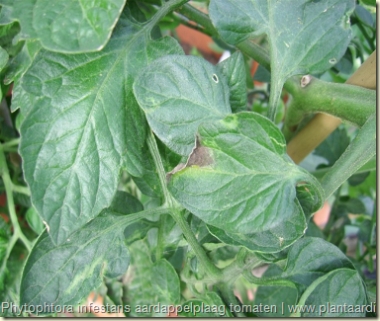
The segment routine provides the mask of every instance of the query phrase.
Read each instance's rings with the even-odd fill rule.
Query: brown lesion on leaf
[[[211,165],[215,162],[214,161],[211,155],[211,150],[206,147],[202,146],[201,143],[200,138],[196,135],[195,146],[190,154],[186,163],[186,164],[182,163],[178,164],[174,169],[166,174],[167,183],[171,180],[171,176],[187,167],[196,166],[203,167]]]

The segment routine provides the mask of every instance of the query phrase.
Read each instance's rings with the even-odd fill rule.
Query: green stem
[[[18,139],[14,139],[9,141],[2,144],[3,148],[7,148],[11,147],[18,146],[20,142],[20,138],[16,138]]]
[[[372,114],[360,130],[357,135],[341,156],[331,168],[329,172],[321,179],[321,184],[325,192],[326,199],[340,186],[361,167],[376,155],[376,114]]]
[[[178,13],[174,15],[175,19],[180,23],[194,30],[198,31],[207,35],[211,37],[212,35],[208,30],[197,24],[196,25],[189,22],[189,19],[188,19],[184,16]]]
[[[165,170],[163,166],[156,140],[152,131],[151,130],[149,135],[148,133],[147,141],[148,147],[151,154],[153,158],[159,178],[161,186],[162,191],[164,196],[164,200],[168,205],[168,207],[175,207],[175,205],[174,201],[167,188],[167,183]]]
[[[252,275],[251,271],[247,270],[243,272],[243,276],[250,282],[253,284],[259,285],[278,286],[286,286],[291,287],[296,289],[296,287],[294,283],[288,280],[279,278],[271,278],[263,277],[259,278]]]
[[[237,45],[236,47],[242,51],[245,54],[256,61],[265,68],[269,71],[270,71],[270,60],[268,52],[260,46],[251,41],[247,40],[245,40]]]
[[[205,30],[211,35],[217,37],[219,37],[217,30],[216,30],[207,14],[204,13],[200,11],[194,7],[188,4],[186,4],[176,10],[179,13],[183,15],[189,19],[204,27]]]
[[[189,19],[204,27],[205,31],[213,37],[221,39],[218,32],[213,25],[211,20],[208,15],[200,11],[189,4],[185,4],[185,5],[175,11],[180,13]],[[249,40],[246,40],[235,46],[245,54],[255,60],[261,65],[270,71],[270,60],[267,51],[260,46],[254,43]]]
[[[166,15],[184,4],[190,0],[173,0],[171,1],[165,2],[155,15],[147,22],[147,29],[145,30],[149,30],[151,31],[156,24]]]
[[[356,174],[367,173],[365,172],[375,171],[376,169],[377,162],[376,157],[375,157],[358,169],[355,173]],[[311,172],[312,175],[318,179],[321,179],[325,174],[329,172],[330,168],[321,168]]]
[[[376,110],[376,91],[357,86],[352,85],[326,82],[309,76],[296,76],[290,79],[286,84],[286,88],[292,96],[292,101],[288,108],[283,131],[286,138],[289,139],[293,132],[295,127],[303,118],[307,114],[320,112],[332,115],[347,121],[360,127],[364,125],[369,116],[373,114]],[[301,85],[302,79],[306,79],[308,77],[309,81],[307,85],[303,87]]]
[[[12,184],[12,190],[15,192],[29,196],[31,195],[29,188],[25,186],[23,186]]]
[[[158,215],[169,214],[169,209],[163,206],[162,207],[154,208],[145,210],[131,214],[126,215],[122,218],[118,224],[121,225],[125,226],[125,227],[138,221],[145,218],[148,219],[152,217],[154,215]]]
[[[219,280],[222,275],[222,271],[215,266],[210,260],[203,249],[198,242],[190,227],[184,217],[183,212],[175,208],[171,213],[173,218],[180,227],[186,239],[191,247],[195,253],[198,259],[206,271],[210,276],[216,280]]]
[[[6,268],[6,264],[12,251],[12,250],[18,239],[18,235],[14,234],[13,234],[7,245],[5,256],[3,257],[2,262],[0,269],[0,275],[4,275],[2,274],[4,273]]]
[[[12,191],[13,185],[10,176],[5,156],[2,145],[0,148],[0,168],[1,174],[5,188],[7,200],[8,209],[11,221],[13,226],[14,232],[15,237],[16,237],[22,241],[30,253],[33,244],[29,241],[23,233],[20,226],[18,222],[13,195],[13,189]]]
[[[151,153],[153,157],[159,177],[165,200],[163,207],[167,207],[171,214],[173,218],[180,227],[185,237],[190,245],[194,251],[197,257],[206,270],[212,277],[216,278],[221,275],[221,271],[210,261],[202,247],[201,247],[183,216],[183,212],[180,207],[175,200],[171,195],[167,188],[166,181],[166,175],[156,141],[154,136],[152,132],[151,132],[147,139],[148,146]]]

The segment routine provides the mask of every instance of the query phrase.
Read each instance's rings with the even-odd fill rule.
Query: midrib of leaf
[[[153,214],[165,214],[169,211],[165,208],[156,208],[132,214],[124,215],[126,216],[120,216],[120,219],[116,219],[114,223],[103,230],[94,237],[81,244],[75,252],[69,258],[61,268],[55,273],[58,274],[73,260],[71,259],[90,244],[96,242],[100,238],[112,231],[114,234],[118,233],[129,225],[134,223],[144,218],[148,218]],[[39,292],[37,292],[33,298],[29,301],[33,301],[50,283],[54,279],[54,275],[51,279],[46,282]],[[56,250],[54,247],[52,250],[45,253],[41,258],[47,254]],[[38,263],[38,259],[30,268],[29,270],[32,270],[33,265]],[[36,245],[39,239],[43,234],[36,240]],[[108,215],[112,215],[112,212],[108,212]],[[91,263],[93,266],[93,263],[98,261],[92,261]],[[25,287],[24,292],[29,289]],[[97,251],[99,248],[97,246]],[[24,279],[26,276],[24,274]]]

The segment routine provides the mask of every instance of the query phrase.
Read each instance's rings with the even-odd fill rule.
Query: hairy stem
[[[198,242],[195,236],[187,222],[184,217],[184,212],[176,209],[171,212],[173,218],[180,227],[186,239],[191,247],[195,253],[198,259],[204,268],[208,275],[216,280],[220,279],[221,275],[222,275],[222,271],[215,266],[210,260],[204,250]]]
[[[148,219],[152,217],[154,215],[160,215],[169,214],[169,209],[163,206],[162,207],[154,208],[145,210],[131,214],[125,215],[121,219],[120,223],[119,224],[127,226],[134,223],[139,221],[140,220],[145,218]]]
[[[167,188],[166,176],[157,144],[154,135],[152,131],[150,131],[147,138],[147,142],[149,150],[153,158],[159,178],[164,198],[165,203],[167,203],[169,207],[174,207],[173,200],[173,199],[169,192]]]
[[[213,36],[219,37],[217,30],[216,30],[207,14],[205,14],[194,7],[188,4],[185,4],[177,9],[176,11],[184,16],[202,26],[206,31],[208,33]]]
[[[215,38],[221,39],[216,29],[213,25],[208,15],[200,11],[189,4],[186,4],[183,6],[176,10],[189,19],[195,22],[200,25],[205,29],[206,33],[210,35]],[[260,46],[249,40],[246,40],[235,46],[246,55],[250,57],[269,70],[270,68],[270,62],[269,53]]]
[[[344,84],[332,83],[325,82],[310,76],[298,76],[296,81],[289,82],[286,89],[292,94],[292,101],[288,108],[283,131],[286,138],[289,139],[292,133],[292,129],[302,120],[305,115],[312,113],[321,112],[332,115],[360,127],[364,124],[368,117],[376,111],[376,91],[361,87]],[[307,79],[307,85],[304,84]]]
[[[167,207],[171,214],[173,218],[180,227],[185,237],[208,274],[213,278],[217,278],[221,275],[221,271],[210,261],[206,254],[204,250],[199,244],[195,236],[183,216],[183,211],[171,195],[167,188],[165,171],[162,162],[156,142],[152,131],[148,138],[148,143],[149,149],[153,157],[160,180],[165,200],[163,207]]]
[[[287,153],[292,158],[295,163],[299,163],[320,144],[338,127],[342,120],[334,116],[321,113],[317,113],[314,117],[305,127],[294,136],[287,146]],[[347,81],[346,84],[349,84],[359,86],[370,89],[376,89],[376,50],[371,55],[355,72]]]
[[[358,169],[355,173],[355,174],[359,174],[368,172],[375,171],[376,169],[377,162],[376,157],[374,157],[371,159],[365,164]],[[311,172],[312,175],[318,179],[320,179],[329,172],[330,168],[326,167],[328,168],[321,168]]]
[[[15,192],[29,196],[31,195],[29,188],[25,186],[23,186],[12,184],[12,190]]]

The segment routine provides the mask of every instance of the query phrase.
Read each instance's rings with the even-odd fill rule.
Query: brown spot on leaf
[[[178,172],[187,167],[196,166],[203,167],[208,166],[213,164],[214,162],[209,149],[201,145],[198,135],[196,138],[195,146],[190,154],[186,163],[186,164],[181,163],[179,164],[171,171],[166,175],[167,182],[169,182],[171,178],[171,176]]]
[[[207,166],[213,164],[213,160],[210,154],[210,150],[205,147],[201,146],[199,138],[197,136],[196,141],[196,145],[189,157],[187,163],[186,162],[186,167],[193,166],[195,165],[201,167]]]

